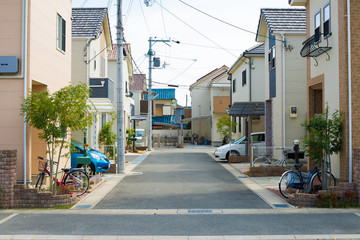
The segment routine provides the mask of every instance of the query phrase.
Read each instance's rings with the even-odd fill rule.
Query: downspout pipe
[[[282,133],[283,137],[283,146],[281,147],[285,148],[286,142],[286,134],[285,129],[286,131],[285,120],[286,122],[285,115],[285,79],[286,75],[285,74],[285,49],[286,41],[285,36],[282,32],[281,34],[282,38],[282,44],[284,45],[282,48],[282,120],[283,124],[282,125],[283,129]]]
[[[348,108],[349,114],[348,118],[349,126],[349,181],[351,184],[352,180],[352,87],[351,82],[352,84],[351,71],[351,32],[350,11],[350,0],[347,0],[347,29],[348,37],[347,35],[348,41]]]
[[[24,86],[24,99],[26,99],[27,95],[27,87],[28,89],[27,83],[28,79],[27,72],[27,58],[28,36],[28,2],[27,0],[23,0],[23,7],[22,5],[23,13],[23,29],[22,33],[23,49],[23,55],[22,53],[24,69],[23,67]],[[25,186],[27,183],[27,131],[26,114],[24,114],[23,137],[23,160],[24,170],[23,174],[24,184]]]

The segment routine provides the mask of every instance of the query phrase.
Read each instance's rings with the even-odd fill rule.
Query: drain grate
[[[79,209],[86,209],[91,207],[91,205],[80,205],[75,208]]]
[[[273,204],[275,207],[280,208],[288,208],[288,205],[284,204]]]
[[[188,213],[212,213],[212,210],[188,210]]]

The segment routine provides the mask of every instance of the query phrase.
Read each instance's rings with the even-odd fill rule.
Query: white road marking
[[[20,213],[14,213],[5,218],[1,220],[0,221],[0,225],[11,219],[19,214]]]

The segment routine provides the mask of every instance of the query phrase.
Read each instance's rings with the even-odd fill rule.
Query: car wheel
[[[232,156],[240,156],[240,153],[239,152],[235,150],[231,150],[231,152],[228,152],[226,155],[226,160],[229,161],[230,154]]]
[[[91,176],[95,174],[95,168],[93,164],[93,163],[89,164],[82,165],[83,171],[89,176]]]

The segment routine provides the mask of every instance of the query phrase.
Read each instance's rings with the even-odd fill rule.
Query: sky
[[[224,0],[220,1],[210,0],[151,0],[149,6],[145,5],[144,0],[122,0],[122,15],[125,41],[131,44],[132,56],[139,70],[134,66],[135,73],[144,73],[148,79],[149,68],[147,53],[149,49],[149,38],[160,40],[169,40],[180,41],[179,45],[172,41],[168,44],[157,42],[151,47],[155,53],[155,57],[159,57],[163,67],[152,70],[153,88],[166,88],[170,85],[176,85],[176,98],[179,104],[185,106],[191,106],[189,86],[198,79],[215,69],[224,65],[231,67],[242,53],[256,44],[255,39],[261,8],[291,8],[287,0]],[[113,43],[116,45],[117,0],[73,0],[73,7],[109,7],[109,14]],[[207,15],[214,16],[217,20]]]

